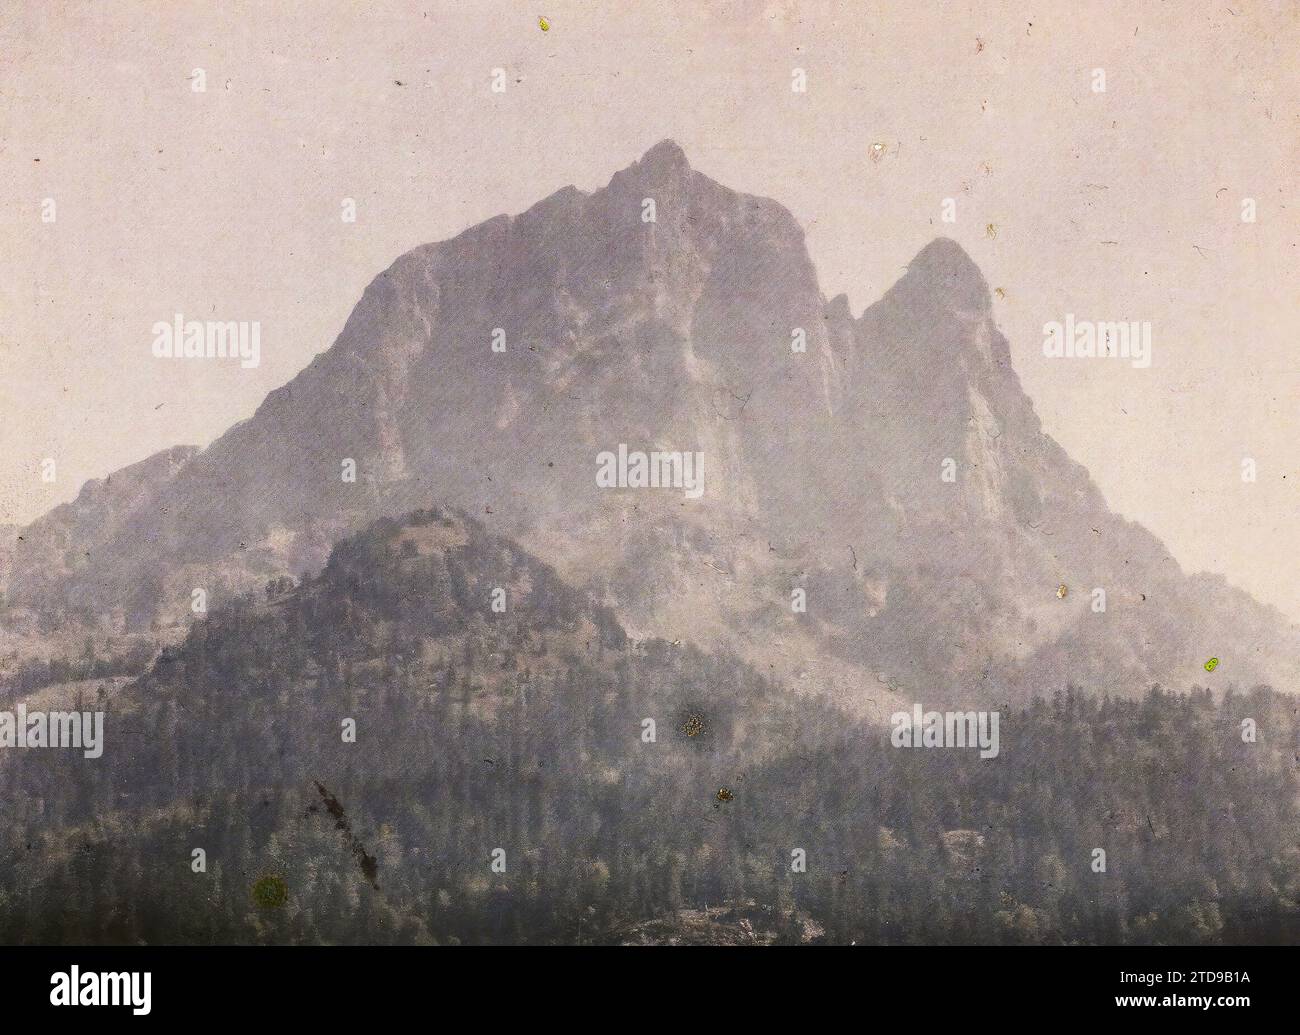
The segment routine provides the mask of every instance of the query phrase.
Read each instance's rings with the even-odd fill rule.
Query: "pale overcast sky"
[[[1017,370],[1049,433],[1090,470],[1113,507],[1160,534],[1186,569],[1215,571],[1300,620],[1297,568],[1300,246],[1297,210],[1300,8],[1291,3],[765,3],[237,3],[70,3],[6,0],[0,25],[0,522],[25,522],[76,494],[82,483],[176,443],[206,444],[331,344],[367,283],[403,251],[502,212],[518,212],[567,183],[593,190],[663,137],[677,139],[696,168],[733,188],[778,199],[803,223],[825,293],[848,292],[855,314],[881,294],[931,237],[957,238],[1003,295],[994,304]],[[151,326],[174,315],[262,322],[262,365],[168,364],[150,356]],[[1063,361],[1042,356],[1043,324],[1072,312],[1079,319],[1151,321],[1155,360],[1145,371],[1117,361]],[[57,458],[58,482],[40,482],[42,458]],[[339,219],[342,198],[357,199],[356,224]],[[507,70],[506,93],[489,91],[493,68]],[[943,198],[956,199],[957,223],[940,222]],[[1242,458],[1256,459],[1258,481],[1241,482]],[[793,69],[806,70],[807,93],[791,91]],[[1257,221],[1242,222],[1242,199],[1255,199]],[[43,199],[55,199],[56,221],[42,222]],[[204,69],[206,92],[192,90],[194,69]],[[1094,69],[1105,70],[1105,92],[1093,91]]]

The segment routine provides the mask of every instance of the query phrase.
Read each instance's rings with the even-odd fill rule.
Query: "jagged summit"
[[[707,179],[692,169],[682,148],[672,140],[663,140],[649,149],[638,159],[612,176],[607,189],[617,195],[629,188],[650,192],[659,191],[672,191]]]
[[[988,312],[991,306],[990,290],[981,270],[960,245],[950,238],[940,237],[927,244],[908,264],[907,272],[894,288],[910,296],[920,296],[932,302],[947,304],[956,309],[982,314]]]
[[[673,139],[665,138],[646,151],[638,162],[638,166],[648,169],[682,171],[690,171],[690,165],[684,150]]]

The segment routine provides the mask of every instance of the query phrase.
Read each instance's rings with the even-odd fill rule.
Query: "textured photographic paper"
[[[665,2],[85,3],[14,0],[0,18],[0,944],[835,945],[1278,944],[1300,935],[1300,592],[1296,444],[1300,434],[1297,8],[1292,4]]]

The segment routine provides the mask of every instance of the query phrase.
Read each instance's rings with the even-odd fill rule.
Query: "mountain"
[[[180,446],[167,449],[103,478],[87,481],[73,502],[60,505],[26,527],[11,531],[6,537],[5,567],[0,567],[0,575],[12,580],[16,576],[27,591],[18,598],[29,596],[42,602],[47,609],[75,612],[83,607],[100,616],[113,610],[103,598],[92,595],[82,599],[75,585],[78,575],[100,563],[96,553],[102,544],[123,536],[129,538],[136,516],[166,504],[164,490],[173,477],[201,451],[195,446]]]
[[[591,195],[568,186],[516,217],[498,216],[450,240],[411,250],[370,283],[333,346],[205,450],[175,449],[122,472],[23,531],[5,587],[11,607],[76,613],[119,630],[188,622],[193,588],[219,602],[280,575],[318,571],[334,541],[378,517],[440,502],[460,507],[533,552],[613,610],[632,635],[728,648],[791,687],[831,694],[848,708],[878,714],[915,699],[1003,702],[1068,685],[1132,695],[1154,682],[1300,686],[1300,629],[1217,578],[1186,575],[1154,535],[1112,513],[1086,472],[1045,433],[1015,374],[980,271],[953,241],[929,243],[886,295],[855,319],[844,298],[824,299],[796,220],[776,202],[731,191],[691,169],[680,147],[666,140]],[[598,487],[597,456],[626,448],[703,454],[704,491]],[[1092,610],[1095,587],[1106,590],[1106,611]],[[1211,677],[1200,666],[1211,654],[1223,660]],[[806,614],[791,606],[796,589],[806,593]]]

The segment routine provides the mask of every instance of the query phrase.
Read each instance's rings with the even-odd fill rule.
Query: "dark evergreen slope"
[[[737,660],[662,641],[632,642],[612,615],[563,583],[550,568],[456,512],[433,510],[377,523],[337,546],[319,577],[271,583],[263,597],[213,612],[134,684],[83,702],[107,710],[107,749],[98,761],[70,751],[0,752],[0,942],[463,942],[688,941],[981,942],[1295,940],[1300,889],[1294,703],[1265,689],[1215,704],[1205,691],[1115,701],[1065,695],[1001,714],[1001,754],[892,748],[887,727],[863,724],[817,700],[787,695]],[[1242,742],[1241,718],[1257,722],[1258,742]],[[1093,849],[1107,851],[1106,873],[1093,872]],[[807,872],[791,872],[794,850],[806,852]],[[206,851],[206,872],[193,872],[193,850]],[[656,741],[643,741],[644,719],[656,720]],[[494,849],[504,849],[504,872],[493,872]],[[491,609],[496,589],[504,590],[505,612]],[[56,707],[48,691],[29,706]]]

